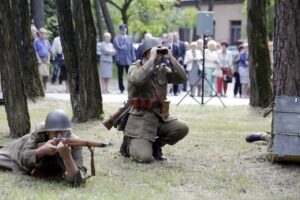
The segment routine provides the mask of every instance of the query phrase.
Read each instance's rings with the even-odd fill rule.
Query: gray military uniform
[[[42,143],[47,141],[48,137],[44,129],[44,125],[40,124],[32,133],[24,135],[24,136],[16,140],[10,144],[0,149],[0,168],[13,171],[15,173],[20,173],[31,174],[38,164],[38,160],[36,158],[36,151],[38,143]],[[83,165],[82,148],[80,147],[76,147],[71,149],[71,154],[79,170],[79,172],[74,180],[70,180],[71,185],[79,185],[85,182],[86,169]],[[61,159],[57,159],[58,172],[63,176],[66,170],[63,162]],[[70,138],[77,138],[77,136],[71,133]]]
[[[155,140],[161,147],[166,144],[173,145],[186,136],[188,132],[188,127],[186,123],[167,114],[162,114],[159,107],[150,110],[138,109],[132,106],[129,112],[128,120],[124,132],[125,135],[130,137],[129,148],[129,155],[139,162],[150,162],[152,159],[152,144]],[[128,74],[128,98],[130,99],[137,98],[148,99],[154,102],[159,100],[158,97],[162,100],[167,100],[167,83],[181,83],[186,81],[187,77],[184,69],[176,60],[172,60],[170,63],[173,67],[171,69],[163,64],[159,66],[155,66],[153,62],[149,60],[142,65],[140,59],[130,66]]]

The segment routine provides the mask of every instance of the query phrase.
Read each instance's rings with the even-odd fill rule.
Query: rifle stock
[[[105,127],[109,130],[111,129],[114,124],[114,121],[119,118],[122,113],[131,105],[131,102],[129,100],[123,105],[125,106],[120,107],[117,112],[116,112],[111,116],[107,119],[102,122]]]
[[[68,145],[68,146],[75,147],[106,147],[112,144],[110,143],[106,143],[91,141],[82,139],[68,138],[59,137],[57,138],[52,139],[58,143],[61,142]],[[38,147],[39,147],[45,144],[45,142],[41,142],[43,143],[38,143]]]

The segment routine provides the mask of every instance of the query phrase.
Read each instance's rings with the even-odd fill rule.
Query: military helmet
[[[71,130],[71,126],[70,121],[67,115],[64,111],[60,109],[56,109],[48,114],[46,118],[45,125],[45,131],[62,131]]]
[[[141,47],[141,55],[143,56],[147,51],[156,46],[162,45],[161,44],[158,39],[152,38],[150,38],[145,40],[144,41]]]

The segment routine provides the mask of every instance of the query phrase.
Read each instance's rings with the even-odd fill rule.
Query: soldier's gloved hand
[[[57,150],[60,156],[63,160],[66,159],[70,158],[71,154],[71,151],[68,145],[61,142],[59,142],[57,146]]]

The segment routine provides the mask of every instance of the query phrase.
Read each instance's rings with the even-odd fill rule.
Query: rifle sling
[[[91,154],[91,175],[94,176],[95,176],[96,173],[95,172],[94,155],[94,151],[93,148],[89,146],[88,148]]]

